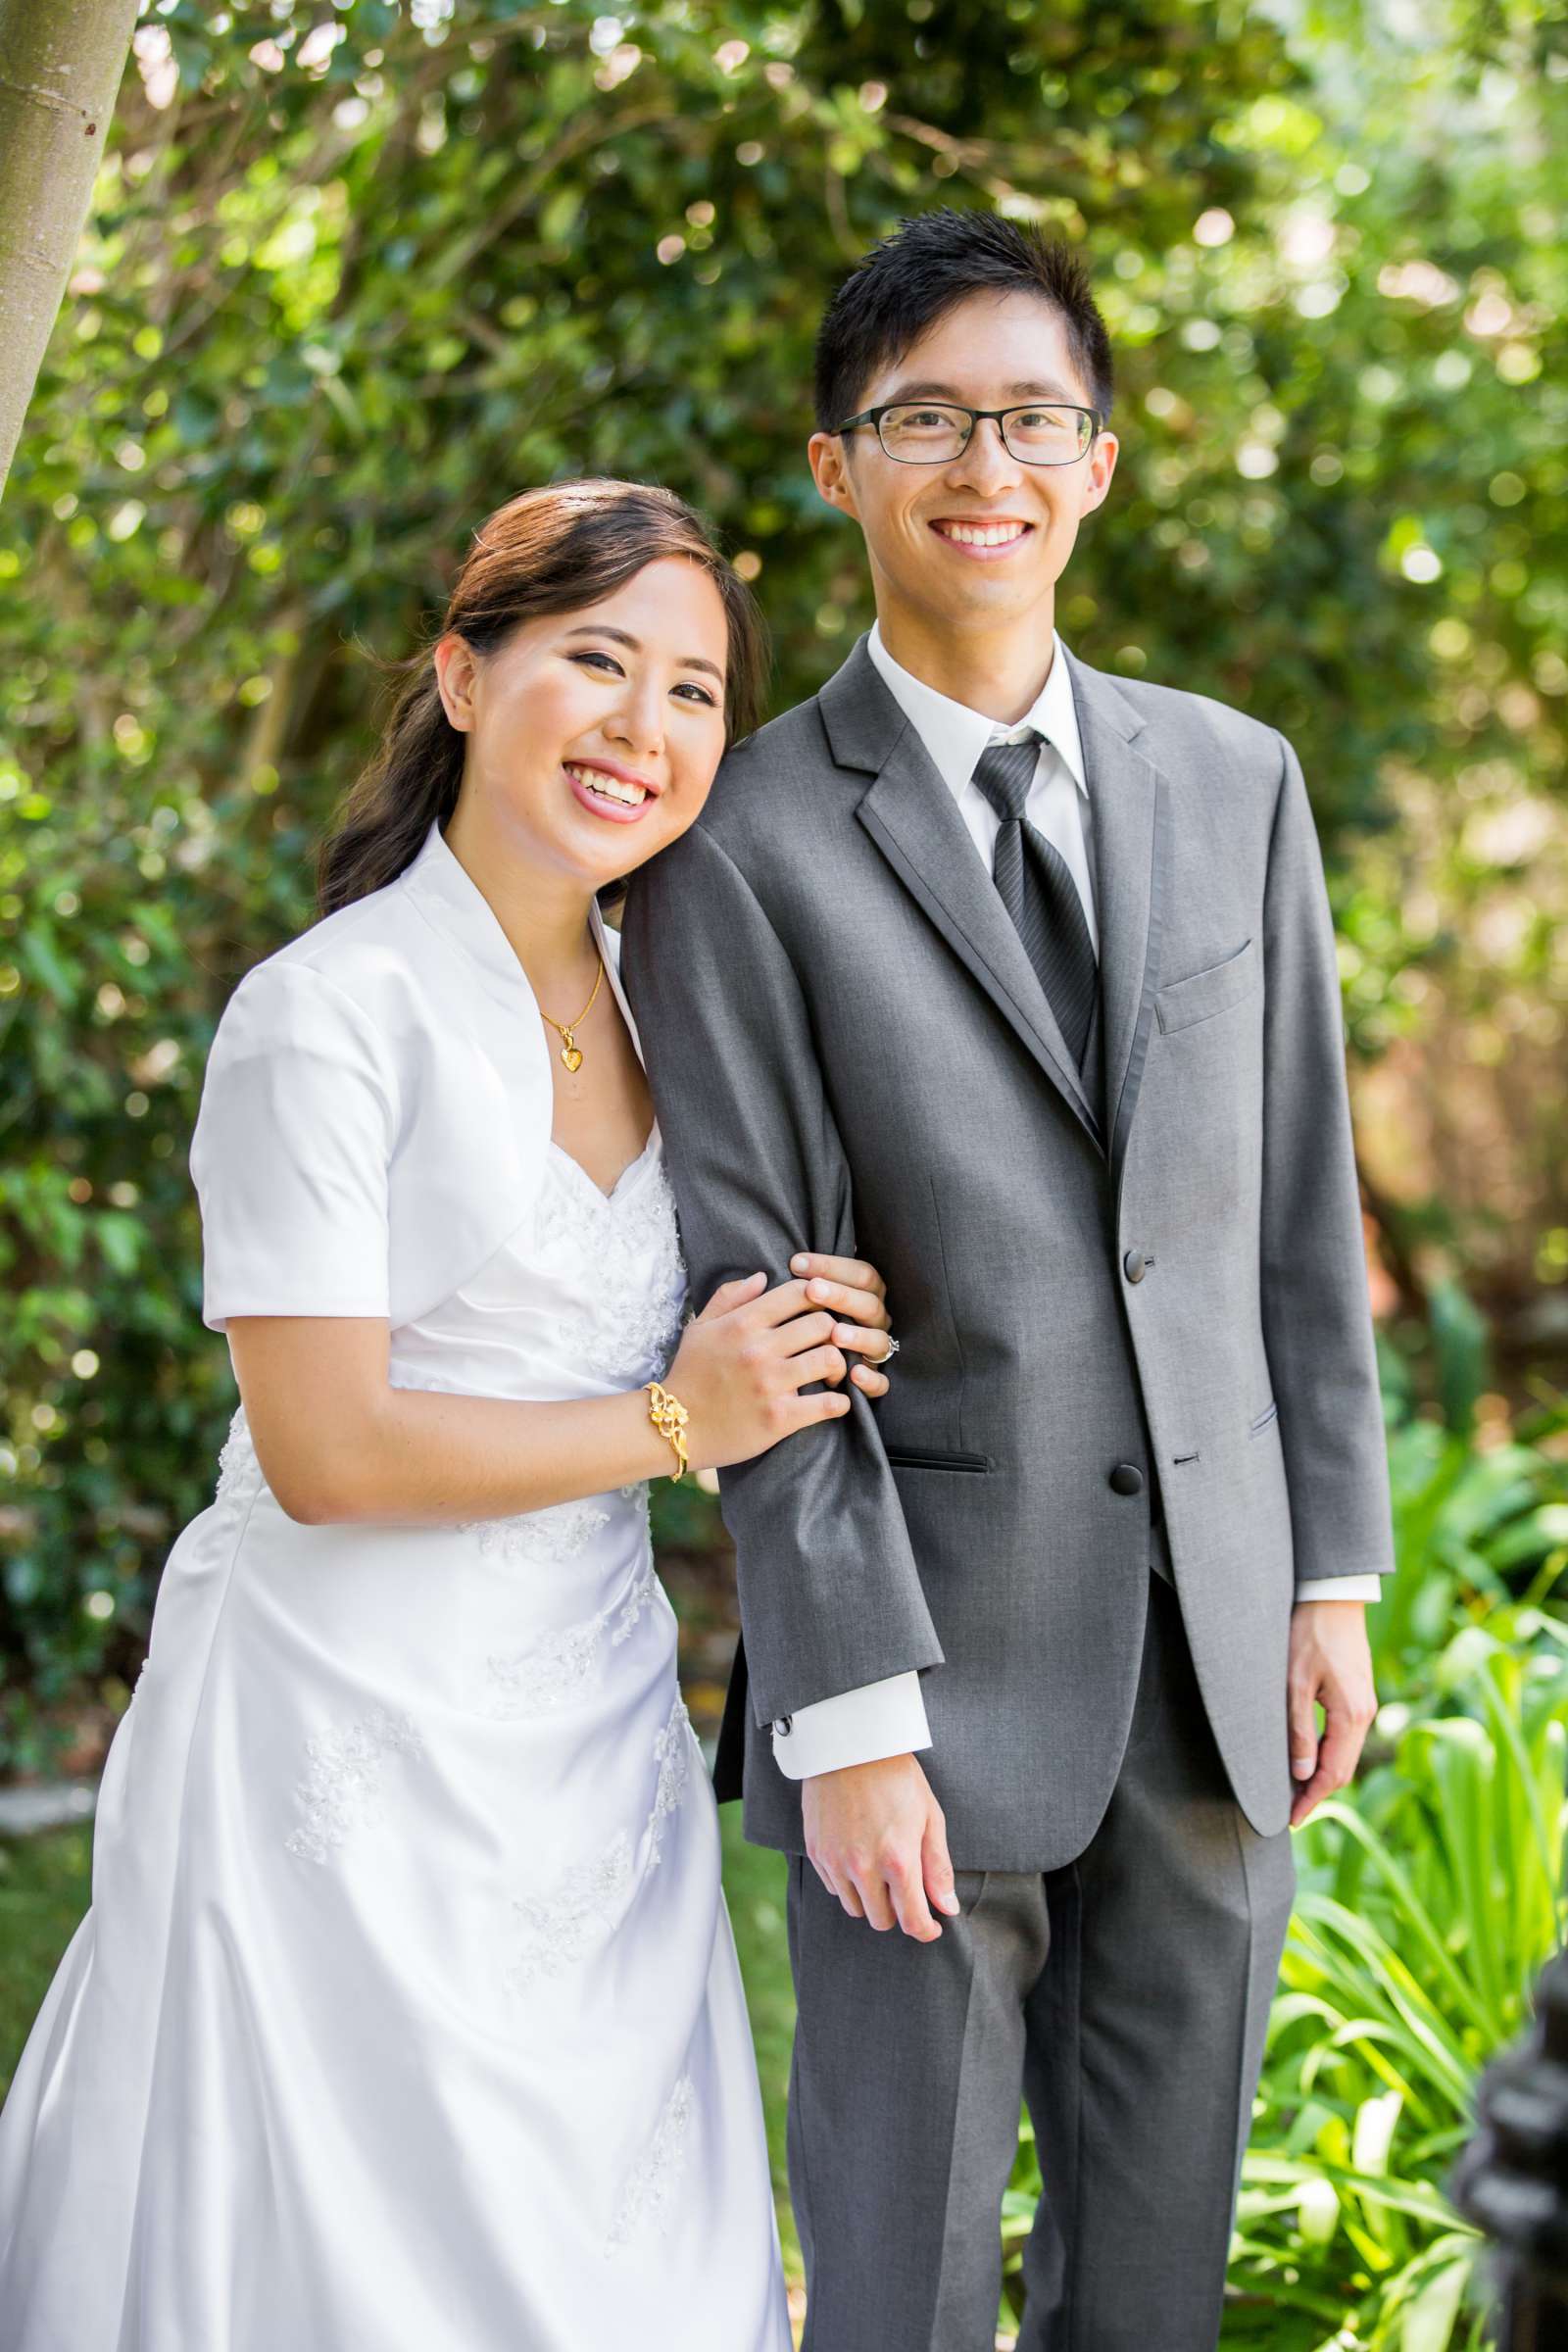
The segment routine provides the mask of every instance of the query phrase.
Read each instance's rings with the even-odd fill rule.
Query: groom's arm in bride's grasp
[[[792,964],[745,876],[700,822],[634,876],[623,924],[624,972],[674,1181],[690,1279],[698,1297],[727,1273],[764,1268],[772,1281],[790,1280],[790,1257],[802,1249],[856,1253],[849,1170],[823,1087],[806,1004]],[[850,1415],[721,1473],[722,1513],[737,1544],[741,1614],[754,1711],[761,1725],[842,1697],[857,1730],[890,1725],[899,1753],[924,1742],[924,1710],[906,1677],[942,1662],[896,1490],[867,1400],[854,1394]],[[834,1755],[836,1764],[887,1757],[890,1747],[873,1737],[869,1747]],[[838,1710],[821,1720],[837,1736],[849,1716]]]

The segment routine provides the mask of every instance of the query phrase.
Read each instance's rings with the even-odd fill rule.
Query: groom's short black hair
[[[1034,227],[985,212],[943,207],[903,220],[869,250],[839,287],[821,322],[814,353],[814,401],[818,428],[829,432],[859,407],[861,393],[881,368],[903,353],[956,304],[977,293],[1031,292],[1053,305],[1064,322],[1071,356],[1102,421],[1109,416],[1113,394],[1113,365],[1109,339],[1082,258],[1064,242]]]

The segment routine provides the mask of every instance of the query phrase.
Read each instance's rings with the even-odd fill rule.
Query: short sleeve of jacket
[[[203,1226],[204,1323],[222,1331],[230,1315],[389,1316],[388,1171],[396,1123],[395,1084],[389,1056],[371,1022],[342,991],[309,964],[271,961],[246,975],[223,1010],[210,1054],[189,1159]]]

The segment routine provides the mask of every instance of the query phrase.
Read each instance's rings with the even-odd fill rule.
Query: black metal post
[[[1495,2245],[1494,2270],[1501,2291],[1498,2352],[1568,2352],[1568,1954],[1560,1954],[1544,1971],[1539,1985],[1536,2021],[1525,2043],[1489,2067],[1478,2089],[1478,2130],[1455,2169],[1449,2191],[1459,2211],[1484,2230]]]

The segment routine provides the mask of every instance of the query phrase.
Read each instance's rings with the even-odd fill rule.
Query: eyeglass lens
[[[927,404],[913,404],[888,409],[881,417],[879,429],[882,445],[888,456],[907,462],[938,463],[957,456],[968,438],[970,419],[964,412]],[[1068,463],[1083,454],[1092,436],[1093,420],[1086,412],[1073,408],[1020,408],[1007,414],[1003,428],[1006,448],[1022,462],[1037,464]]]

